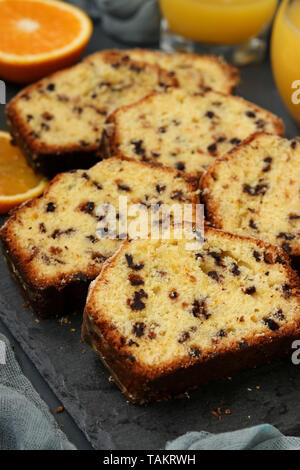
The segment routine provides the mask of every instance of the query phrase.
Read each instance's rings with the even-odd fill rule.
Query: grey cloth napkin
[[[263,424],[257,426],[237,431],[218,434],[213,434],[206,432],[191,432],[184,435],[171,442],[167,442],[166,450],[300,450],[300,438],[296,437],[287,437],[282,434],[274,426],[267,424]]]
[[[7,339],[0,333],[0,450],[75,450],[75,447],[69,442],[64,434],[59,428],[54,418],[46,405],[27,379],[23,374]]]
[[[158,0],[72,0],[71,2],[82,8],[93,18],[102,17],[102,26],[105,32],[126,43],[137,45],[155,44],[159,39],[160,25],[160,12]]]

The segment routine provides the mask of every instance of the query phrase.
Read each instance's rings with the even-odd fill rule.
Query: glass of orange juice
[[[261,36],[268,28],[275,12],[278,1],[274,0],[160,0],[160,6],[163,17],[161,31],[161,40],[160,45],[162,49],[167,51],[182,50],[188,52],[199,52],[220,53],[239,65],[245,64],[263,59],[266,48],[266,43]]]
[[[275,19],[271,44],[271,54],[273,73],[279,91],[286,106],[296,120],[300,125],[300,0],[283,0]]]

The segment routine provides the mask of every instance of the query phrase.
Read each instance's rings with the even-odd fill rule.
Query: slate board
[[[4,322],[88,439],[96,449],[156,449],[163,448],[166,442],[188,431],[201,430],[212,432],[222,432],[267,422],[277,426],[283,433],[300,436],[300,425],[294,418],[300,415],[300,367],[292,365],[290,358],[253,370],[240,373],[232,379],[204,386],[190,394],[190,398],[154,404],[145,407],[135,406],[127,402],[113,383],[107,380],[108,374],[98,358],[90,349],[80,342],[81,314],[69,316],[69,324],[61,324],[58,319],[36,321],[35,317],[28,309],[23,307],[24,302],[1,257],[0,264],[0,317]],[[258,66],[248,67],[242,70],[242,82],[238,89],[237,93],[277,114],[284,119],[289,137],[297,135],[300,130],[287,114],[280,100],[273,82],[269,63]],[[115,41],[103,35],[100,25],[97,25],[87,53],[105,48],[119,46]],[[220,421],[210,413],[220,406],[222,410],[230,409],[232,414],[224,415]],[[7,90],[9,99],[18,91],[18,87],[10,85]],[[0,128],[4,128],[4,107],[0,106]]]

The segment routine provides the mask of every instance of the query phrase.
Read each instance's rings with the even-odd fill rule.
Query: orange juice
[[[277,0],[160,0],[160,4],[163,15],[168,21],[169,27],[173,32],[191,40],[205,43],[231,45],[241,43],[260,34],[264,28],[269,24],[275,11]]]
[[[291,2],[284,0],[279,10],[275,20],[272,36],[271,54],[273,71],[276,83],[280,93],[287,107],[295,119],[300,123],[300,1],[298,0]]]

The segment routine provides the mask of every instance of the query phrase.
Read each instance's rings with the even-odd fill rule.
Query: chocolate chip
[[[53,202],[49,202],[46,207],[46,212],[54,212],[56,208],[56,206]]]
[[[39,139],[40,138],[40,134],[36,133],[38,132],[33,131],[31,132],[30,132],[29,136],[30,136],[35,139]]]
[[[83,172],[81,176],[83,178],[87,180],[88,182],[90,179],[89,175],[85,172]]]
[[[256,293],[256,289],[255,286],[251,286],[247,288],[244,291],[245,294],[251,295],[255,293]]]
[[[208,152],[212,154],[215,154],[217,150],[217,144],[215,143],[211,144],[207,147]]]
[[[288,241],[291,240],[293,240],[295,237],[295,235],[288,234],[286,233],[280,232],[277,236],[277,238],[282,238]]]
[[[183,194],[183,191],[181,190],[177,191],[173,191],[170,197],[171,197],[172,201],[173,200],[175,199],[180,201],[183,202],[186,200]]]
[[[190,337],[190,333],[188,332],[183,332],[179,338],[178,339],[178,343],[182,344],[183,343],[187,341]]]
[[[254,250],[253,253],[253,255],[257,262],[261,261],[261,254],[258,252]]]
[[[164,126],[160,126],[162,127],[158,127],[160,128],[158,129],[160,133],[166,133],[167,131],[166,127]]]
[[[55,239],[60,236],[65,235],[69,235],[74,232],[76,231],[72,228],[70,228],[66,230],[60,230],[58,229],[54,230],[54,231],[51,236],[54,240]]]
[[[132,255],[126,253],[125,256],[128,266],[129,267],[134,270],[139,270],[143,269],[144,265],[144,264],[135,265],[133,262],[133,258]]]
[[[95,208],[95,204],[96,203],[88,201],[90,202],[83,203],[79,206],[80,210],[88,214],[92,214]]]
[[[127,359],[132,363],[133,363],[137,360],[130,354],[126,354],[125,357]]]
[[[53,115],[48,112],[44,112],[42,115],[42,118],[45,120],[49,121],[53,119],[54,117]]]
[[[249,224],[250,228],[252,228],[254,230],[258,230],[258,229],[253,219],[250,219]]]
[[[282,287],[283,293],[284,291],[284,295],[287,299],[288,298],[292,295],[291,290],[291,286],[289,284],[285,283]]]
[[[49,91],[54,91],[55,89],[55,84],[53,83],[51,83],[47,85],[46,89]]]
[[[39,228],[41,233],[46,233],[46,231],[47,231],[44,223],[40,223]]]
[[[239,145],[242,141],[238,138],[232,138],[230,141],[231,144],[235,145]]]
[[[227,332],[224,330],[222,329],[218,332],[218,336],[221,337],[226,337],[227,336]]]
[[[155,153],[153,150],[152,155],[154,158],[158,158],[160,155],[160,153],[156,152]]]
[[[206,302],[203,300],[199,302],[198,300],[194,300],[193,304],[192,305],[192,313],[194,317],[199,318],[203,317],[206,319],[208,319],[211,315],[207,313],[207,309]]]
[[[135,71],[133,72],[140,73],[142,71],[142,67],[138,66],[134,64],[131,64],[130,66],[130,70]]]
[[[231,271],[232,274],[236,276],[240,275],[241,273],[237,263],[233,263],[233,267]]]
[[[220,254],[214,251],[210,251],[212,252],[208,252],[208,255],[212,257],[215,261],[215,264],[218,266],[224,267],[224,264],[222,262],[222,258]]]
[[[42,123],[41,126],[42,129],[46,131],[49,131],[50,130],[50,126],[48,124],[44,123]]]
[[[158,193],[159,193],[163,192],[166,188],[166,186],[164,185],[162,186],[158,184],[157,186],[156,184],[156,189]]]
[[[264,172],[269,172],[271,169],[271,164],[267,164],[262,170]]]
[[[295,140],[291,142],[291,148],[294,149],[295,149],[297,145],[297,140],[296,142]]]
[[[247,193],[252,196],[263,195],[265,194],[268,188],[268,185],[266,184],[258,184],[254,187],[249,186],[251,185],[245,184],[243,186],[243,192]]]
[[[74,112],[80,115],[81,113],[82,115],[83,109],[83,108],[78,106],[76,107],[74,107],[73,110]]]
[[[282,309],[277,309],[275,313],[274,312],[274,316],[279,320],[282,321],[286,318],[285,317],[283,313]]]
[[[176,164],[176,168],[181,171],[184,171],[185,169],[185,164],[181,162],[179,162]]]
[[[189,355],[192,357],[199,357],[201,355],[201,351],[197,348],[192,348],[191,350],[190,348]]]
[[[280,327],[275,321],[270,318],[264,318],[263,320],[266,326],[268,326],[268,328],[272,331],[277,331]]]
[[[283,243],[281,246],[283,250],[284,251],[288,254],[290,254],[292,250],[289,244],[287,243]]]
[[[143,140],[139,140],[135,141],[131,141],[131,143],[134,147],[134,152],[138,155],[145,155],[146,151],[143,147]]]
[[[296,220],[300,219],[300,215],[290,215],[289,218],[291,220]]]
[[[98,252],[93,252],[91,256],[92,260],[93,260],[99,263],[103,263],[107,258],[105,256]]]
[[[144,335],[144,331],[146,327],[145,323],[141,322],[138,322],[133,325],[133,327],[132,332],[138,337],[142,337]]]
[[[128,279],[129,279],[131,285],[134,286],[144,285],[144,281],[140,276],[132,274],[130,274]]]
[[[89,235],[85,237],[87,238],[87,239],[94,244],[94,243],[98,242],[98,238],[97,238],[93,235]]]
[[[171,299],[175,299],[178,298],[179,294],[175,291],[171,291],[169,295],[169,296]]]
[[[219,277],[216,271],[210,271],[206,274],[214,280],[218,282],[219,282]]]
[[[29,122],[33,119],[33,115],[28,114],[26,117],[27,122]]]
[[[252,111],[247,111],[246,114],[249,118],[255,118],[256,116],[256,114]]]
[[[255,123],[257,127],[257,128],[262,129],[265,127],[265,121],[261,119],[260,119],[255,122]]]
[[[281,257],[278,253],[276,256],[276,258],[275,262],[280,264],[285,265],[286,263]]]
[[[134,298],[132,302],[130,302],[130,308],[137,311],[142,310],[145,308],[145,303],[140,299],[144,298],[148,298],[148,294],[142,289],[139,290],[141,291],[135,291],[134,296]]]
[[[101,184],[95,181],[94,180],[93,184],[98,190],[102,190],[103,188]]]
[[[118,189],[123,191],[130,192],[131,190],[132,189],[128,186],[123,184],[118,184]]]
[[[87,147],[91,144],[89,142],[84,140],[80,140],[79,144],[83,147]]]
[[[207,117],[210,119],[214,118],[215,114],[213,111],[208,110],[205,115]]]

